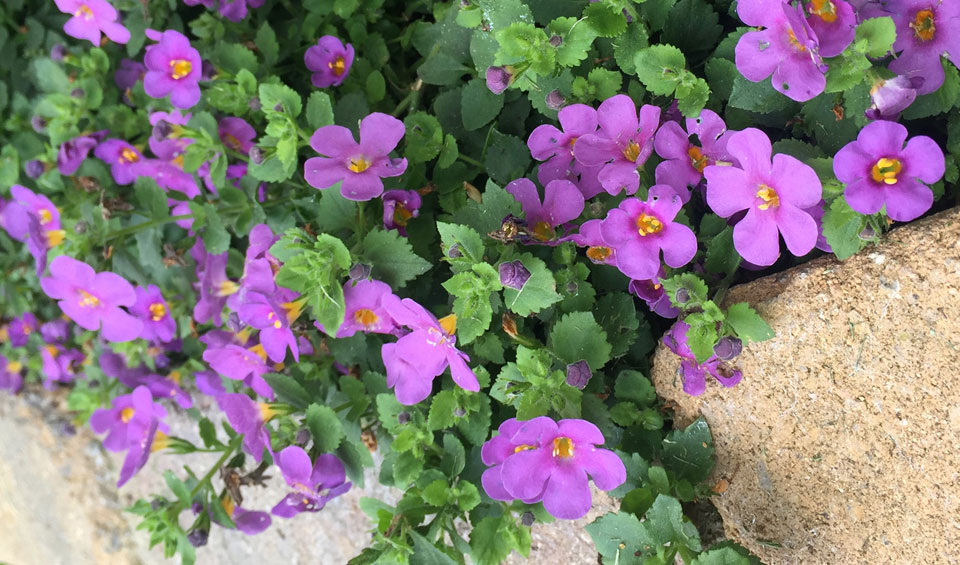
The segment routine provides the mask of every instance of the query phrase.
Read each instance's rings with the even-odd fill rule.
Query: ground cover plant
[[[364,498],[371,525],[368,545],[351,563],[499,563],[513,551],[529,556],[532,523],[581,518],[592,508],[590,484],[620,500],[620,509],[586,526],[604,563],[752,563],[757,559],[730,541],[706,546],[685,512],[723,487],[708,482],[714,450],[706,421],[679,429],[648,379],[650,353],[659,341],[682,358],[683,390],[695,396],[714,386],[751,386],[736,361],[743,348],[774,335],[749,304],[723,301],[729,285],[786,268],[826,252],[846,259],[894,227],[955,203],[960,145],[960,4],[945,0],[601,0],[362,1],[356,0],[7,0],[0,8],[0,248],[0,387],[16,394],[26,385],[66,391],[70,410],[124,458],[117,486],[134,479],[153,454],[218,453],[210,469],[170,468],[154,496],[129,508],[166,555],[192,564],[219,527],[257,535],[277,520],[302,519],[366,480],[378,454],[377,481],[404,491],[397,505]],[[243,490],[256,487],[268,469],[291,493],[270,507],[243,507]],[[185,440],[167,422],[175,410],[194,420],[201,444]],[[200,394],[214,398],[216,414],[193,408]]]

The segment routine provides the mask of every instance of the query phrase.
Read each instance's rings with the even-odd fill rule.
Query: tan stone
[[[954,209],[894,231],[883,245],[869,249],[842,263],[826,258],[732,289],[728,302],[750,301],[776,331],[777,338],[747,347],[739,361],[745,379],[732,390],[712,383],[700,398],[687,397],[680,388],[677,359],[661,346],[655,357],[653,379],[661,395],[678,403],[678,419],[684,424],[702,414],[712,427],[718,460],[713,478],[729,480],[729,489],[714,498],[728,534],[771,564],[960,563],[960,248],[960,210]]]

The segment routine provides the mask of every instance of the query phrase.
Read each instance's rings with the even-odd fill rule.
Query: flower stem
[[[195,216],[192,214],[186,214],[157,219],[141,223],[121,229],[107,235],[104,241],[105,243],[154,227],[177,221],[191,219]]]
[[[226,447],[222,455],[207,473],[190,492],[191,501],[196,496],[205,485],[209,487],[211,479],[222,466],[233,454],[239,446],[243,438],[243,435],[237,435]]]
[[[463,154],[459,154],[457,158],[469,164],[482,169],[484,165],[479,161]]]

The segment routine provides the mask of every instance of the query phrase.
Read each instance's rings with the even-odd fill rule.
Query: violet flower
[[[527,421],[520,421],[515,418],[508,419],[501,423],[498,429],[498,434],[482,445],[481,452],[482,463],[491,467],[485,470],[481,477],[481,483],[485,491],[492,499],[506,502],[513,501],[516,497],[506,490],[501,475],[503,464],[510,456],[525,450],[536,449],[541,446],[539,438],[544,428],[549,429],[553,421],[546,417],[540,417]],[[538,431],[536,443],[526,444],[513,442],[512,438],[524,427],[528,432],[534,428]],[[530,504],[537,503],[543,496],[539,493],[522,502]]]
[[[607,99],[597,109],[599,132],[578,137],[573,149],[576,160],[587,167],[602,166],[597,176],[604,190],[614,196],[623,190],[628,194],[634,194],[639,188],[639,168],[646,162],[653,150],[653,139],[660,122],[660,108],[646,104],[640,109],[639,120],[636,107],[630,96],[620,94]]]
[[[101,46],[101,32],[116,43],[125,44],[130,40],[130,32],[123,25],[118,22],[118,14],[114,7],[106,0],[55,0],[58,10],[72,16],[64,25],[63,29],[65,34],[74,38],[87,40],[97,47]]]
[[[402,235],[406,237],[407,233],[406,227],[410,219],[418,217],[422,201],[418,192],[414,190],[391,190],[383,193],[382,197],[383,205],[383,222],[386,230],[395,229]]]
[[[616,250],[618,269],[630,278],[640,280],[656,278],[660,270],[660,256],[662,251],[664,263],[677,269],[692,260],[697,250],[696,236],[689,227],[673,221],[682,207],[681,199],[672,188],[666,185],[656,185],[650,188],[648,202],[643,202],[636,198],[628,198],[621,202],[618,208],[612,209],[600,225],[600,231],[604,242]]]
[[[295,360],[299,361],[299,351],[297,341],[290,326],[299,317],[304,300],[282,303],[278,302],[274,296],[270,296],[256,292],[249,292],[244,295],[244,300],[237,310],[241,320],[250,326],[259,329],[260,344],[270,359],[276,363],[283,362],[288,346]]]
[[[638,297],[644,300],[650,310],[660,316],[666,318],[676,318],[680,313],[678,309],[673,306],[660,281],[666,276],[662,267],[655,278],[646,280],[631,280],[628,286],[628,291]]]
[[[550,124],[543,124],[534,129],[527,140],[527,144],[534,159],[542,162],[538,169],[538,179],[543,186],[553,180],[565,179],[573,181],[577,184],[585,199],[591,198],[604,190],[597,177],[603,165],[589,167],[574,159],[574,146],[581,136],[596,133],[598,126],[597,110],[585,104],[574,104],[560,110],[558,117],[562,130]]]
[[[696,359],[687,342],[687,333],[690,327],[684,321],[677,321],[663,338],[663,343],[675,354],[682,358],[681,371],[684,392],[692,396],[698,396],[706,390],[706,375],[710,374],[722,385],[726,387],[732,387],[739,383],[742,378],[742,374],[740,370],[727,364],[716,357],[712,356],[702,364],[697,363]]]
[[[931,189],[927,185],[935,183],[943,177],[945,170],[945,160],[944,153],[933,139],[925,136],[916,136],[907,141],[908,131],[902,124],[885,121],[876,121],[869,124],[860,131],[856,140],[848,144],[837,153],[834,160],[834,171],[838,179],[847,185],[843,195],[853,210],[866,215],[878,213],[885,205],[887,215],[890,219],[898,221],[910,221],[920,216],[932,206],[934,198]]]
[[[63,342],[68,338],[70,326],[66,320],[59,318],[42,324],[39,329],[42,339],[47,343]]]
[[[839,55],[855,40],[855,29],[858,22],[853,7],[845,0],[812,0],[806,5],[808,13],[807,21],[819,40],[819,52],[822,57],[834,57]]]
[[[183,156],[179,156],[169,161],[158,159],[143,159],[136,169],[137,176],[147,176],[154,179],[159,187],[165,191],[174,191],[182,193],[188,198],[192,199],[201,194],[193,176],[183,170]]]
[[[233,117],[227,117],[220,120],[218,124],[218,135],[223,144],[228,148],[246,155],[254,145],[254,141],[257,135],[256,130],[247,122],[241,118]]]
[[[486,69],[485,74],[485,79],[488,89],[495,94],[500,94],[506,90],[512,84],[515,79],[514,69],[510,66],[491,66]]]
[[[57,300],[62,311],[71,319],[85,329],[93,331],[100,329],[104,338],[109,341],[121,342],[136,339],[142,330],[142,322],[121,309],[122,306],[132,306],[136,300],[136,295],[132,286],[121,276],[111,272],[96,273],[91,266],[64,255],[55,258],[50,265],[51,276],[42,278],[40,282],[42,288],[49,297]]]
[[[119,66],[114,75],[114,82],[120,90],[124,91],[133,87],[136,83],[142,79],[146,72],[146,68],[142,63],[124,57],[120,62]]]
[[[576,219],[582,213],[584,206],[584,198],[577,186],[568,180],[552,180],[545,186],[543,203],[533,182],[524,177],[510,182],[505,188],[521,205],[528,226],[537,242],[547,242],[556,240],[556,227]]]
[[[604,242],[601,232],[602,219],[593,219],[585,222],[580,226],[579,233],[571,236],[571,240],[575,242],[578,246],[587,247],[585,254],[594,264],[602,264],[616,267],[617,263],[615,250]]]
[[[272,453],[269,433],[265,426],[268,421],[274,417],[275,413],[267,403],[256,403],[244,394],[232,393],[222,395],[217,398],[218,405],[226,416],[230,424],[238,433],[243,435],[243,442],[244,450],[254,458],[258,463],[262,460],[263,452],[265,448]]]
[[[159,420],[153,419],[145,430],[139,433],[138,437],[131,439],[127,453],[122,464],[117,484],[117,488],[121,487],[144,467],[151,453],[166,447],[166,433],[157,430],[161,424]]]
[[[331,125],[318,128],[311,137],[310,146],[323,157],[309,158],[305,163],[304,176],[308,183],[316,189],[328,188],[341,181],[340,193],[347,199],[362,201],[378,197],[383,191],[382,178],[401,176],[406,169],[407,159],[392,159],[388,156],[405,134],[403,122],[389,115],[375,112],[368,115],[360,122],[360,143],[356,142],[350,130],[341,126]]]
[[[48,390],[54,390],[56,384],[69,384],[74,382],[83,374],[78,374],[78,370],[86,358],[81,351],[74,349],[67,349],[54,345],[48,345],[41,350],[41,358],[42,362],[41,369],[45,378],[44,387]]]
[[[158,159],[170,161],[183,154],[187,146],[193,142],[192,138],[181,137],[182,129],[176,126],[187,125],[192,117],[191,113],[182,113],[178,108],[170,112],[154,112],[150,114],[149,120],[154,129],[148,141],[150,149]]]
[[[25,187],[16,184],[11,186],[11,195],[13,199],[4,206],[0,212],[0,223],[12,238],[22,241],[27,240],[28,228],[26,221],[28,217],[35,217],[45,231],[61,230],[60,216],[58,208],[44,194],[37,194]]]
[[[313,463],[303,448],[296,446],[288,446],[277,455],[277,463],[286,481],[295,491],[288,494],[272,509],[272,514],[286,518],[291,518],[302,512],[316,512],[322,509],[327,502],[345,493],[351,488],[352,484],[346,480],[345,469],[341,461],[333,454],[322,454]]]
[[[346,338],[354,335],[358,332],[388,334],[393,333],[399,328],[384,305],[384,299],[388,296],[394,296],[390,286],[378,280],[360,280],[355,282],[347,282],[343,287],[345,306],[345,315],[344,320],[336,334],[336,338]]]
[[[213,255],[207,253],[202,241],[198,241],[191,250],[191,254],[196,262],[196,271],[199,300],[194,306],[193,315],[195,321],[202,324],[211,321],[217,326],[221,326],[222,320],[221,314],[228,297],[239,290],[238,285],[226,277],[227,253]]]
[[[121,185],[127,185],[133,183],[138,175],[138,165],[143,159],[143,155],[133,146],[125,141],[118,139],[107,139],[96,147],[93,154],[98,158],[111,166],[111,174],[116,182]]]
[[[665,160],[656,167],[655,175],[657,184],[665,184],[673,187],[684,204],[690,200],[690,187],[698,186],[703,177],[703,170],[709,165],[731,160],[726,151],[726,143],[730,133],[721,117],[711,110],[704,109],[698,117],[685,119],[686,131],[676,122],[670,121],[663,124],[656,135],[654,145],[657,154]],[[695,135],[699,139],[700,146],[691,142],[689,138]]]
[[[327,35],[320,38],[315,46],[308,48],[304,57],[305,66],[312,72],[311,81],[314,86],[321,88],[341,85],[348,75],[354,59],[354,47],[348,43],[344,45],[342,41],[336,37]]]
[[[593,375],[588,364],[585,360],[581,360],[567,365],[565,383],[582,391],[589,382]]]
[[[13,394],[17,394],[22,390],[23,384],[23,378],[21,373],[23,366],[19,361],[11,361],[2,355],[0,355],[0,390],[6,390]]]
[[[613,451],[597,448],[606,441],[599,429],[593,423],[577,419],[567,419],[556,422],[544,416],[521,424],[509,439],[514,446],[514,454],[508,454],[500,467],[500,481],[504,490],[513,498],[528,502],[541,499],[547,512],[558,519],[578,519],[587,514],[592,504],[588,474],[598,489],[608,491],[616,488],[626,481],[626,469],[619,457]],[[488,449],[484,462],[495,460],[506,451],[501,441],[498,449]],[[489,483],[496,484],[495,477],[482,481],[485,487]]]
[[[78,137],[63,143],[59,149],[57,159],[58,170],[62,175],[67,176],[73,175],[80,167],[87,157],[90,151],[94,149],[106,134],[105,130],[88,135]]]
[[[169,308],[158,287],[152,284],[145,288],[139,286],[135,288],[136,301],[129,309],[131,313],[143,322],[143,328],[139,337],[150,341],[165,342],[171,341],[175,337],[176,331],[176,322],[171,315]]]
[[[818,38],[802,16],[802,7],[796,7],[781,0],[740,0],[736,8],[740,19],[749,26],[763,28],[759,31],[749,31],[741,37],[735,49],[735,59],[738,70],[750,81],[761,82],[772,74],[772,87],[795,101],[806,102],[824,91],[826,84],[825,72],[818,50]]]
[[[231,345],[220,348],[208,348],[201,357],[218,373],[233,380],[241,381],[259,395],[270,400],[274,398],[273,390],[262,376],[270,371],[271,367],[266,364],[267,356],[262,345],[257,345],[248,349],[238,345]]]
[[[881,79],[876,81],[871,88],[870,92],[871,98],[871,107],[865,111],[865,116],[871,120],[885,120],[896,121],[902,112],[908,108],[917,98],[917,90],[924,82],[923,77],[908,78],[904,76],[897,76],[890,79]]]
[[[12,319],[8,326],[8,337],[10,345],[15,348],[21,347],[27,344],[30,335],[38,330],[38,322],[36,316],[31,312],[26,312],[20,316]]]
[[[258,8],[263,6],[265,0],[221,0],[218,9],[219,13],[227,19],[235,23],[242,21],[248,14],[248,8]]]
[[[409,327],[412,331],[394,343],[383,344],[381,351],[387,375],[387,385],[393,389],[399,402],[406,405],[416,404],[429,396],[434,379],[450,367],[451,375],[455,383],[466,391],[479,392],[479,384],[473,371],[467,364],[470,358],[455,347],[456,315],[450,315],[438,320],[419,304],[409,298],[401,300],[394,295],[385,295],[382,302],[386,310],[397,323]]]
[[[897,36],[892,49],[900,54],[889,64],[889,69],[897,74],[909,77],[923,77],[923,82],[917,89],[919,94],[929,94],[939,89],[945,80],[945,74],[941,62],[941,56],[946,55],[954,65],[960,66],[960,3],[955,1],[923,0],[888,0],[886,10],[892,15],[896,26]]]
[[[90,419],[91,429],[98,434],[107,434],[103,441],[103,445],[108,451],[115,452],[125,451],[135,444],[140,442],[143,435],[150,427],[152,422],[160,422],[158,429],[164,433],[170,432],[168,426],[161,422],[168,416],[165,408],[154,400],[149,390],[143,386],[135,388],[132,393],[114,398],[111,408],[95,410]]]
[[[779,235],[782,235],[790,252],[797,257],[803,255],[815,248],[818,232],[816,221],[804,210],[817,204],[821,200],[822,186],[816,173],[812,168],[791,156],[783,154],[774,155],[771,166],[772,147],[769,138],[761,130],[750,128],[731,135],[727,145],[729,153],[738,160],[740,166],[708,166],[704,172],[707,182],[706,200],[711,209],[721,217],[728,218],[745,209],[747,214],[734,226],[733,237],[735,248],[745,260],[760,266],[771,266],[780,255]]]
[[[190,45],[189,39],[178,31],[168,30],[161,32],[149,29],[146,32],[147,37],[159,43],[147,47],[144,61],[147,71],[144,77],[144,91],[153,98],[163,98],[169,95],[171,104],[177,108],[191,108],[199,102],[201,95],[199,85],[202,69],[202,62],[199,52]]]

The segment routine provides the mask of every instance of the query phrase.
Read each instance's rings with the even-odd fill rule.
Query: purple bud
[[[868,225],[859,233],[859,238],[865,240],[873,240],[876,236],[876,232],[873,227]]]
[[[399,413],[397,417],[398,419],[398,423],[400,424],[404,424],[408,423],[411,419],[411,417],[410,413],[409,413],[405,411]]]
[[[546,96],[545,101],[548,108],[554,110],[558,110],[562,108],[565,104],[565,98],[561,92],[557,89],[550,91]]]
[[[77,99],[81,98],[85,95],[85,91],[81,88],[75,88],[71,91],[70,96]]]
[[[486,81],[488,89],[498,95],[508,88],[513,81],[514,76],[510,67],[502,67],[490,66],[486,71]]]
[[[55,44],[51,49],[50,54],[50,58],[55,61],[62,61],[65,57],[66,53],[66,49],[65,45],[61,44]]]
[[[563,41],[562,39],[563,38],[558,35],[554,35],[550,37],[549,41],[550,45],[554,47],[558,47],[562,45]]]
[[[31,118],[31,125],[35,132],[39,133],[43,133],[47,126],[47,120],[40,116],[36,115]]]
[[[25,171],[28,177],[35,179],[41,176],[45,171],[45,167],[43,162],[39,160],[32,160],[25,163]]]
[[[165,120],[162,119],[157,121],[153,128],[152,135],[153,138],[160,141],[164,140],[172,134],[173,129],[171,124]]]
[[[273,107],[273,111],[278,112],[283,112],[284,109],[282,103],[279,102]]]
[[[566,288],[566,292],[569,294],[576,294],[579,288],[577,283],[572,281],[567,284]]]
[[[158,498],[151,501],[150,506],[151,510],[155,511],[161,509],[166,505],[166,501]]]
[[[349,277],[352,281],[357,281],[369,279],[371,274],[371,266],[363,263],[357,263],[350,268]]]
[[[311,437],[310,431],[305,428],[298,431],[294,443],[297,445],[304,446],[307,444]]]
[[[528,527],[532,526],[535,522],[535,516],[532,512],[526,511],[521,516],[521,522],[524,526]]]
[[[688,289],[682,287],[677,289],[674,297],[676,303],[681,304],[686,304],[690,299],[690,294]]]
[[[187,537],[188,540],[191,545],[196,548],[204,546],[208,543],[209,531],[204,529],[197,529],[189,533]]]
[[[583,390],[586,386],[592,377],[592,373],[589,366],[585,360],[581,360],[567,366],[567,370],[566,383],[571,386]]]
[[[85,221],[79,221],[75,224],[74,229],[75,233],[80,234],[82,234],[86,232],[88,225]]]
[[[500,281],[503,286],[517,290],[520,290],[530,277],[531,273],[527,270],[521,261],[516,261],[501,263],[499,266]]]
[[[738,338],[730,336],[725,336],[718,341],[714,346],[713,350],[716,357],[724,361],[729,361],[739,356],[742,351],[742,341]]]
[[[248,105],[249,108],[254,111],[261,111],[262,105],[258,97],[254,97],[249,100]]]
[[[217,68],[209,61],[203,58],[201,69],[201,80],[208,81],[213,79],[217,74]]]
[[[257,146],[253,146],[249,151],[249,158],[252,163],[259,165],[263,163],[265,159],[264,154],[262,149]]]
[[[449,258],[458,258],[463,257],[459,247],[459,244],[455,244],[451,246],[447,254]]]
[[[457,407],[454,411],[454,415],[458,418],[462,418],[466,415],[466,411],[465,409],[461,407]]]

